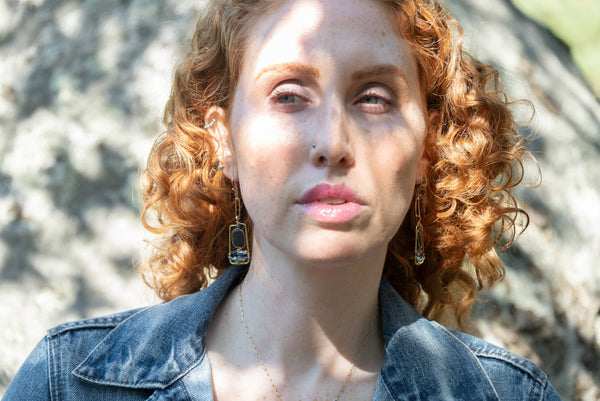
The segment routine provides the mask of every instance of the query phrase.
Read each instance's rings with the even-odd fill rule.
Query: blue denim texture
[[[227,292],[243,278],[246,268],[231,267],[206,289],[197,293],[179,297],[170,302],[105,317],[64,324],[51,330],[32,352],[11,383],[2,400],[99,400],[112,401],[157,400],[213,400],[211,369],[205,350],[205,338],[210,321],[217,307]],[[560,399],[542,371],[531,362],[475,337],[448,329],[423,317],[400,297],[389,283],[382,280],[379,297],[385,345],[385,359],[377,382],[373,400],[535,400],[556,401]]]

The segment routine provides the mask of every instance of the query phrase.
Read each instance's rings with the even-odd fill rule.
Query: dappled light
[[[0,258],[0,397],[20,364],[49,327],[62,322],[119,311],[158,302],[134,270],[147,237],[139,220],[141,205],[138,177],[154,140],[164,129],[161,123],[163,108],[168,98],[174,66],[186,48],[194,26],[194,14],[199,1],[159,0],[0,0]],[[473,311],[473,331],[484,338],[532,360],[548,373],[551,382],[565,400],[600,400],[600,268],[600,102],[572,59],[570,49],[547,29],[526,17],[507,0],[446,0],[449,7],[464,27],[464,45],[481,59],[499,67],[508,93],[515,99],[529,98],[535,107],[535,117],[526,103],[513,105],[521,123],[532,122],[521,129],[543,172],[541,185],[520,189],[517,194],[531,219],[528,229],[502,257],[507,266],[506,278]],[[539,183],[536,167],[532,162],[526,176],[527,183]]]

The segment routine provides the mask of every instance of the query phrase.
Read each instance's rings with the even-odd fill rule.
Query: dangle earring
[[[417,194],[415,204],[416,225],[415,234],[415,264],[418,266],[424,263],[425,259],[424,243],[423,234],[423,226],[421,221],[422,213],[423,209],[424,209],[423,205],[425,201],[425,195],[427,184],[427,180],[425,176],[422,181],[417,190]]]
[[[243,223],[240,222],[241,206],[241,200],[240,200],[238,187],[235,182],[233,185],[235,216],[235,223],[229,226],[229,260],[232,265],[240,265],[249,263],[250,257],[250,253],[248,245],[248,241],[247,226]]]

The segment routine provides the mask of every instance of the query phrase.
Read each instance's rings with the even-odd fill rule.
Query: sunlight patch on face
[[[308,1],[294,1],[281,10],[277,10],[276,13],[281,13],[280,18],[276,19],[273,24],[268,26],[260,32],[255,32],[254,35],[259,40],[253,42],[260,43],[274,50],[269,53],[262,52],[260,57],[255,64],[258,65],[268,65],[276,62],[281,59],[297,59],[304,55],[304,47],[301,42],[290,41],[289,38],[296,37],[304,37],[308,40],[316,33],[323,22],[324,18],[324,12],[323,5],[316,1],[306,0]],[[254,49],[253,53],[257,53],[259,49]],[[256,76],[260,71],[254,71]],[[298,21],[302,22],[300,25]]]

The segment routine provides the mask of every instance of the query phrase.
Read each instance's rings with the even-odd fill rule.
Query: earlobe
[[[428,134],[432,134],[437,133],[438,130],[441,123],[441,114],[439,110],[431,110],[433,111],[429,111],[428,116],[429,121],[428,122]]]
[[[422,150],[421,156],[418,162],[417,167],[416,184],[420,184],[422,181],[426,179],[428,170],[430,165],[430,162],[426,154],[425,149]]]
[[[205,118],[205,124],[204,128],[210,133],[216,145],[216,156],[225,176],[233,181],[237,181],[238,177],[237,166],[235,156],[235,151],[230,133],[229,127],[225,110],[217,106],[212,106],[207,111]]]

